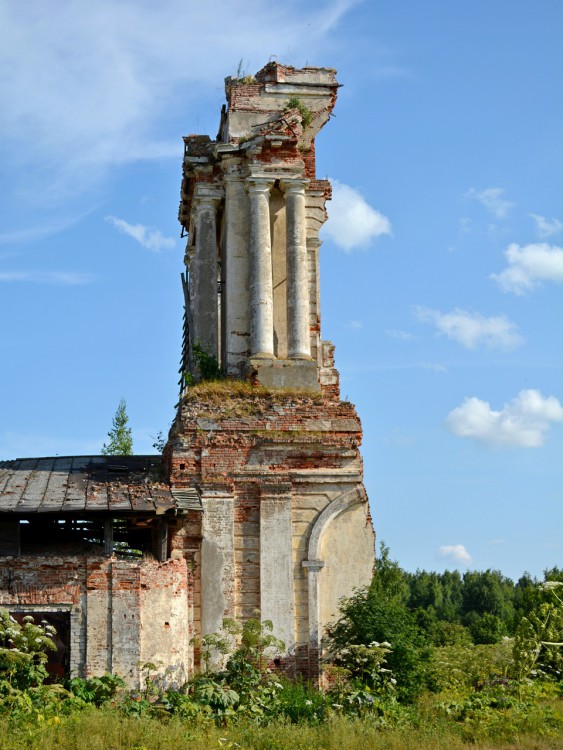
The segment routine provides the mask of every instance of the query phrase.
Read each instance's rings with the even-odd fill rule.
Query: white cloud
[[[530,212],[530,217],[532,217],[536,225],[537,232],[540,239],[546,239],[553,235],[558,234],[563,228],[563,223],[555,217],[550,221],[545,217]]]
[[[329,218],[322,230],[323,234],[331,238],[337,246],[348,252],[357,248],[366,247],[378,237],[382,235],[391,235],[392,231],[389,219],[368,204],[361,194],[353,188],[334,179],[333,180],[332,202],[328,208]]]
[[[467,567],[472,561],[472,557],[464,545],[460,544],[455,545],[445,545],[440,547],[438,551],[441,556],[454,563],[459,563]]]
[[[350,329],[353,330],[361,330],[363,327],[363,322],[359,320],[352,320],[345,324],[345,327]]]
[[[446,427],[454,434],[461,437],[474,439],[492,447],[516,446],[523,447],[537,447],[542,445],[551,423],[563,422],[563,408],[555,396],[544,397],[537,389],[522,390],[522,391],[499,411],[493,410],[489,403],[476,397],[467,398],[462,405],[452,410],[445,420]]]
[[[95,278],[94,274],[59,271],[0,271],[0,282],[24,282],[44,284],[67,285],[81,285],[91,283]]]
[[[165,237],[159,230],[150,228],[141,224],[131,224],[124,220],[111,216],[107,216],[106,221],[116,227],[121,232],[131,237],[144,247],[155,252],[159,252],[163,249],[172,249],[175,245],[175,241],[173,238]]]
[[[497,282],[503,291],[518,294],[523,294],[537,287],[544,281],[563,282],[563,248],[545,243],[530,244],[523,246],[513,243],[505,251],[505,256],[508,262],[508,267],[498,274],[492,274],[491,278]]]
[[[286,62],[301,64],[325,51],[329,35],[345,13],[357,4],[357,0],[333,0],[320,4],[290,0],[276,5],[258,0],[208,0],[204,4],[185,0],[162,0],[157,4],[144,0],[99,0],[85,5],[81,0],[66,0],[55,7],[41,2],[0,3],[0,69],[10,73],[0,76],[0,100],[2,104],[0,135],[5,141],[4,158],[17,168],[17,174],[34,202],[40,186],[43,201],[49,196],[59,199],[79,193],[102,178],[109,166],[139,159],[182,156],[181,134],[168,125],[184,111],[186,129],[194,127],[187,118],[187,106],[201,97],[221,103],[223,77],[234,72],[243,51],[247,70],[254,72],[274,55],[285,56]],[[158,137],[158,125],[167,124],[163,137]]]
[[[523,343],[524,339],[518,332],[517,326],[504,315],[485,317],[478,313],[474,313],[458,308],[448,313],[444,313],[421,306],[414,306],[414,312],[418,320],[434,324],[438,332],[470,349],[474,349],[483,344],[490,349],[497,348],[507,351],[513,349]]]
[[[489,213],[498,219],[502,219],[506,218],[509,212],[515,204],[503,198],[504,192],[503,188],[491,187],[479,191],[473,188],[467,191],[466,196],[477,200],[484,206]]]

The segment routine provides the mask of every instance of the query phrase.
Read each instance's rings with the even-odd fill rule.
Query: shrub
[[[430,649],[419,631],[412,613],[401,603],[393,600],[387,601],[376,596],[372,587],[358,591],[352,598],[342,601],[341,608],[342,616],[338,621],[327,628],[327,644],[330,653],[337,653],[351,645],[359,646],[385,642],[391,644],[391,650],[387,657],[387,663],[397,681],[396,689],[399,700],[411,703],[422,691],[425,683],[425,672],[430,653]]]
[[[117,675],[106,674],[101,677],[81,678],[76,677],[69,681],[69,689],[75,696],[87,703],[91,703],[100,707],[115,697],[118,690],[125,687],[125,681]]]
[[[19,624],[6,610],[0,610],[0,693],[6,692],[7,687],[20,690],[41,685],[47,676],[47,671],[45,665],[48,659],[47,652],[57,650],[52,638],[56,630],[45,621],[38,625],[34,624],[34,618],[30,615],[23,617],[23,625]]]
[[[215,380],[224,378],[224,374],[220,366],[216,355],[212,354],[205,350],[202,344],[199,340],[196,340],[192,347],[195,363],[199,369],[200,375],[202,380]]]

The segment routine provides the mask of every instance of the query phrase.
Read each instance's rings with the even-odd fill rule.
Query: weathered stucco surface
[[[171,431],[167,455],[172,483],[177,487],[195,482],[200,488],[203,505],[201,572],[202,590],[201,616],[193,621],[196,634],[215,631],[222,616],[253,617],[258,609],[263,619],[272,619],[275,633],[287,644],[286,667],[315,675],[318,669],[318,649],[324,627],[335,617],[339,598],[350,595],[354,587],[369,584],[374,560],[374,534],[362,480],[363,469],[360,453],[361,427],[353,406],[326,394],[249,391],[247,397],[229,393],[229,384],[224,384],[221,398],[205,397],[205,385],[186,395]],[[232,566],[235,576],[231,579],[223,573]],[[230,499],[219,506],[216,497]]]
[[[191,661],[189,638],[190,606],[187,582],[186,560],[170,560],[164,563],[153,561],[133,561],[96,556],[38,555],[3,559],[0,568],[0,605],[14,612],[32,611],[45,613],[63,611],[70,613],[70,658],[69,671],[72,676],[89,676],[113,672],[124,676],[130,684],[138,686],[140,682],[139,665],[146,662],[159,662],[188,674]]]

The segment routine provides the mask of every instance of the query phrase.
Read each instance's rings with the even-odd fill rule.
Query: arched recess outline
[[[311,533],[308,546],[308,558],[301,563],[308,573],[308,599],[309,639],[310,645],[314,648],[318,649],[320,638],[320,603],[319,574],[324,566],[324,562],[320,558],[321,545],[323,536],[329,524],[339,515],[353,506],[360,504],[367,503],[367,496],[363,485],[358,485],[334,499],[319,515],[314,524]]]

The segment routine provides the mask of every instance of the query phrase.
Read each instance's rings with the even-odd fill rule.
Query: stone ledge
[[[316,392],[320,392],[317,364],[313,360],[297,359],[282,359],[250,358],[248,368],[247,376],[264,386],[270,388],[296,388]]]

